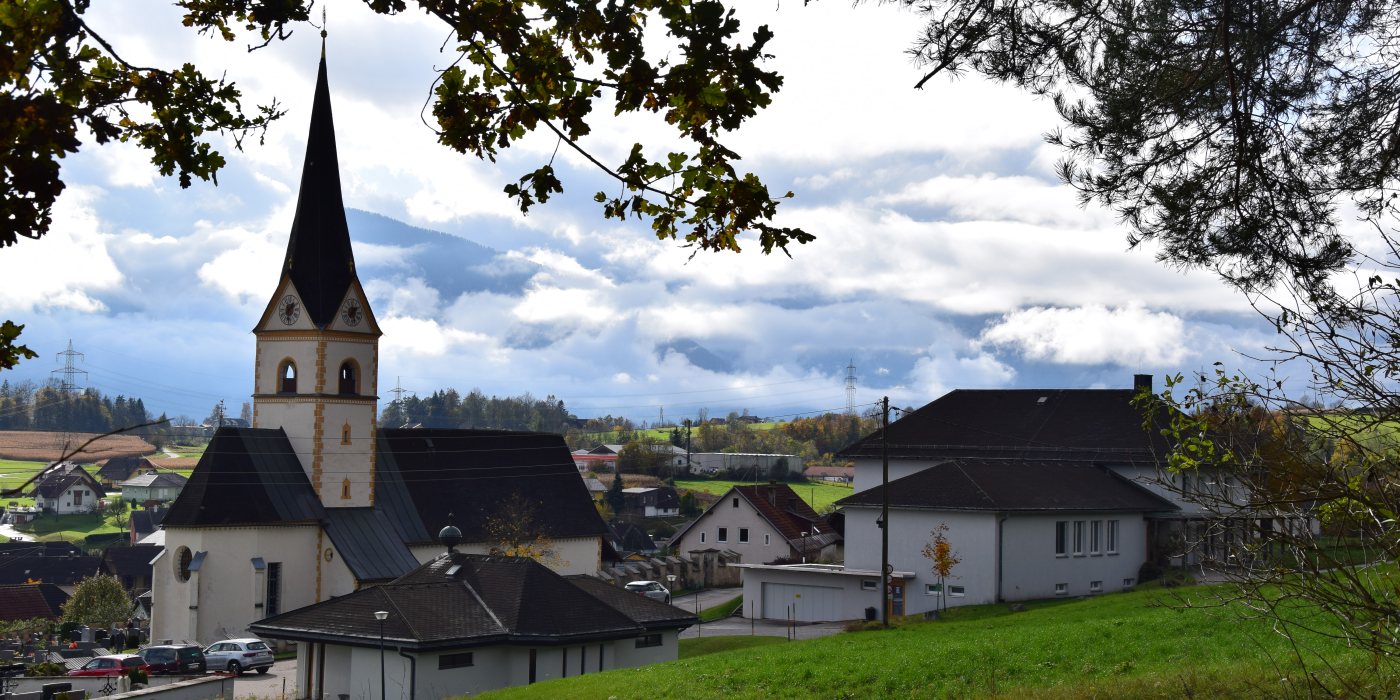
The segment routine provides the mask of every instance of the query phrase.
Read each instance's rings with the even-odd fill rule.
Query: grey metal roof
[[[324,510],[283,430],[223,427],[218,429],[187,483],[162,523],[164,527],[190,527],[236,525],[312,523],[323,519]]]
[[[344,561],[359,582],[367,582],[392,580],[416,568],[418,563],[397,533],[386,514],[374,508],[326,508],[325,529]]]

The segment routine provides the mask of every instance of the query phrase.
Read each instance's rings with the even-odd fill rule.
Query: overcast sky
[[[787,79],[773,106],[729,141],[774,191],[795,190],[778,223],[802,226],[819,238],[786,257],[757,252],[695,256],[638,225],[604,221],[590,196],[605,182],[565,150],[560,153],[566,194],[522,218],[500,189],[550,156],[553,140],[531,139],[493,165],[439,147],[420,114],[435,70],[449,64],[443,24],[419,14],[380,18],[352,0],[330,0],[328,61],[346,206],[476,241],[501,252],[487,270],[530,270],[528,282],[507,291],[454,290],[446,279],[417,275],[394,245],[356,246],[362,275],[382,327],[380,394],[397,382],[421,395],[445,386],[500,395],[555,394],[581,417],[609,413],[648,420],[739,410],[770,417],[844,408],[846,364],[856,364],[858,405],[889,395],[897,405],[921,405],[956,387],[1130,387],[1132,374],[1187,372],[1259,351],[1272,337],[1242,299],[1205,273],[1186,274],[1158,265],[1150,248],[1128,251],[1124,231],[1107,211],[1082,208],[1052,173],[1059,154],[1041,138],[1057,124],[1049,103],[972,78],[936,79],[921,91],[911,88],[921,75],[902,51],[915,35],[918,20],[897,8],[832,2],[745,3],[744,20],[774,27],[773,66]],[[251,394],[254,342],[250,330],[274,290],[294,207],[319,48],[315,30],[301,26],[290,40],[256,52],[191,32],[166,2],[95,2],[89,21],[132,63],[173,66],[188,60],[240,84],[249,106],[276,98],[288,111],[263,143],[223,149],[229,163],[219,181],[182,190],[133,146],[90,146],[63,162],[66,189],[48,237],[0,250],[0,317],[27,324],[23,339],[43,355],[3,377],[45,381],[68,339],[85,355],[86,384],[110,393],[142,396],[150,409],[202,418],[220,398],[235,408]],[[600,122],[586,145],[615,164],[635,140],[666,146],[658,124],[632,119]],[[709,353],[710,366],[667,348],[685,345]]]

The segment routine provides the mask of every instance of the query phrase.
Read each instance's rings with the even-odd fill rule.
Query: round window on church
[[[191,550],[187,547],[181,546],[176,551],[173,563],[177,580],[184,583],[190,579],[190,567],[192,560],[192,555]]]

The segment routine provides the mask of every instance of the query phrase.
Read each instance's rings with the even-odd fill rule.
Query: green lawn
[[[38,461],[0,460],[0,490],[16,488],[32,477],[45,467],[46,462]]]
[[[703,622],[710,622],[728,617],[742,604],[743,597],[740,595],[714,606],[705,609],[700,612],[698,617]]]
[[[816,511],[821,512],[837,500],[852,495],[853,491],[850,486],[824,482],[789,482],[788,485]],[[748,482],[721,480],[676,480],[675,485],[678,490],[690,490],[720,496],[734,486],[755,483],[767,483],[767,481],[755,482]]]
[[[680,640],[679,645],[679,658],[684,659],[716,653],[786,643],[785,639],[780,637],[758,636],[723,636],[715,637],[695,638]]]
[[[104,518],[96,514],[53,515],[46,514],[28,523],[15,528],[40,541],[79,541],[89,535],[121,532],[125,529],[116,524],[113,518]]]
[[[1308,697],[1308,676],[1295,660],[1289,641],[1273,631],[1268,621],[1248,615],[1240,606],[1210,607],[1220,589],[1204,587],[1111,594],[1091,599],[1028,604],[1026,613],[1010,613],[1004,605],[953,610],[942,622],[912,622],[892,629],[842,633],[827,638],[730,650],[707,648],[673,662],[542,683],[486,694],[492,698],[862,698],[1025,697],[1063,698]],[[1336,692],[1337,682],[1316,654],[1352,682],[1362,682],[1383,695],[1393,691],[1395,676],[1375,671],[1366,655],[1311,635],[1300,635],[1298,641],[1314,672]],[[1204,607],[1181,607],[1183,598]]]

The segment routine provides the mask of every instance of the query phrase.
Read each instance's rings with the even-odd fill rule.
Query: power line
[[[57,354],[63,360],[64,368],[52,370],[50,374],[61,374],[63,378],[60,385],[61,390],[67,394],[76,393],[77,387],[75,379],[80,373],[86,380],[87,371],[76,368],[74,364],[75,358],[84,358],[84,354],[74,350],[71,338],[67,345],[67,349]]]

